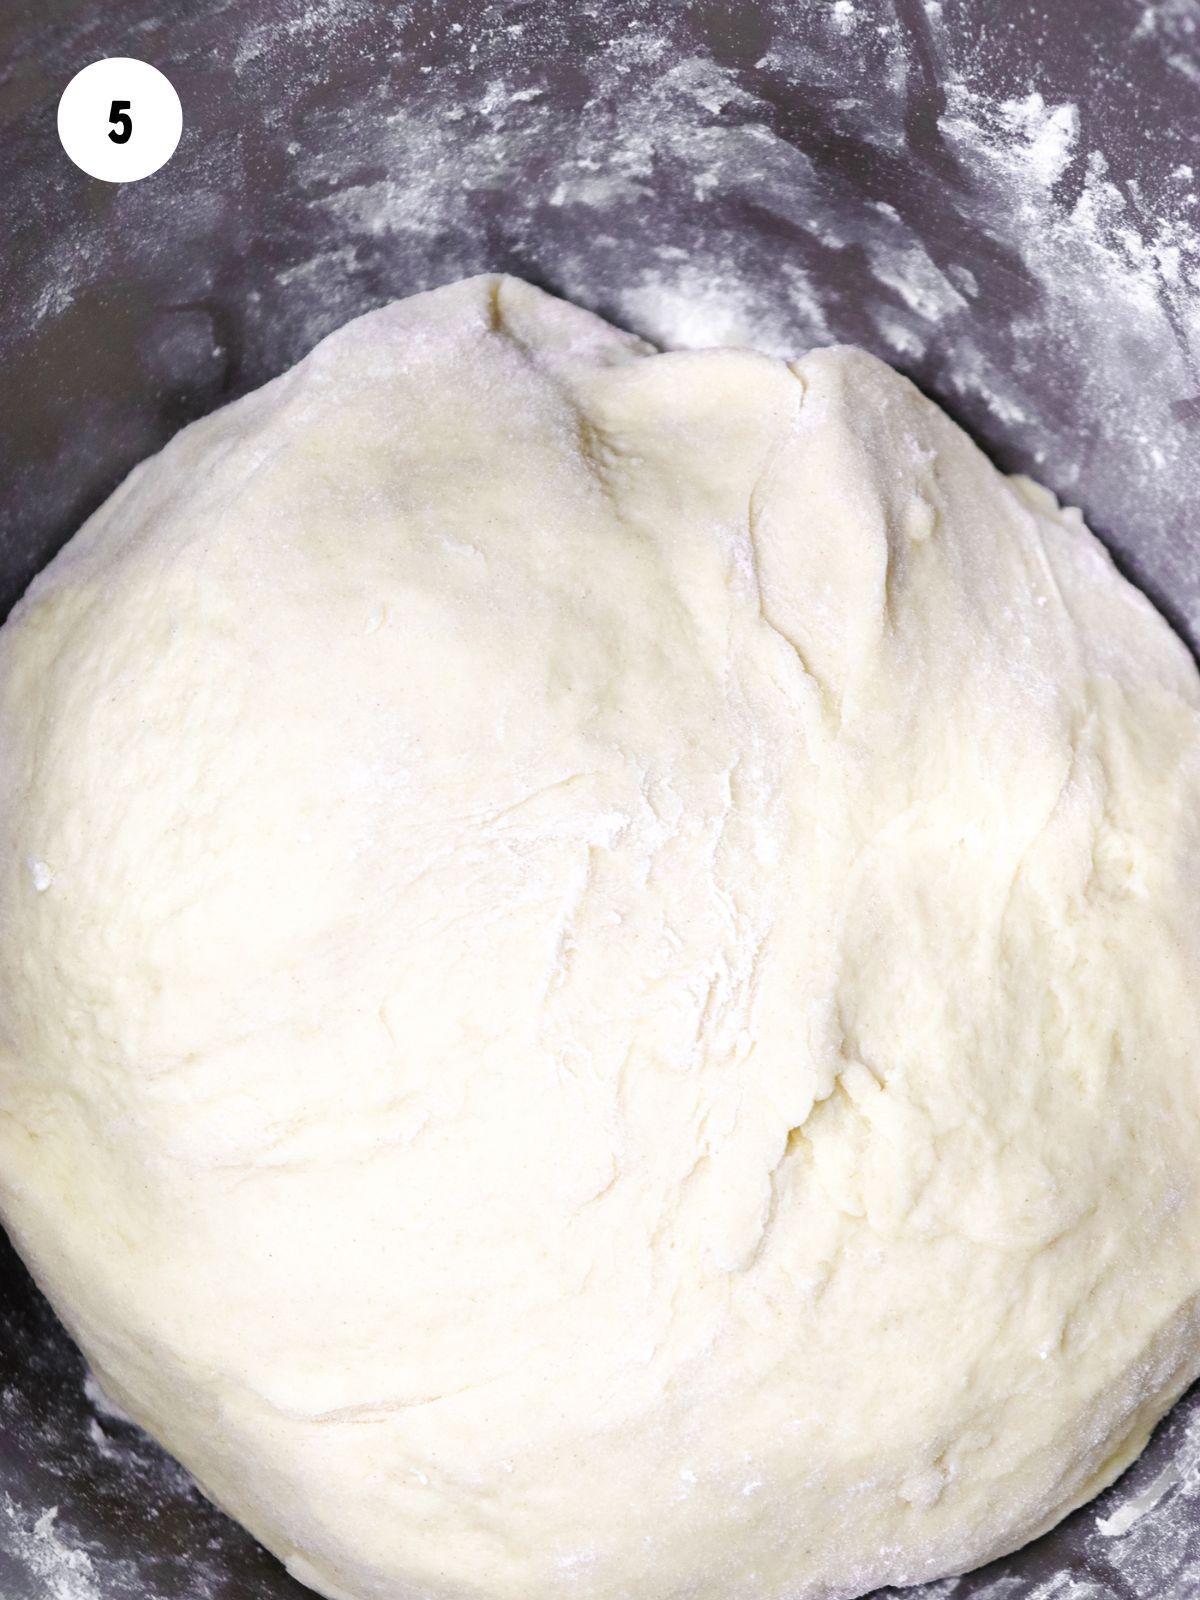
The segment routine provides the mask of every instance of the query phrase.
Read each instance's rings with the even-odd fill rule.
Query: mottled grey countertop
[[[1200,0],[727,0],[723,3],[431,0],[191,0],[2,0],[0,41],[0,611],[131,466],[187,422],[289,366],[330,328],[388,299],[489,268],[516,272],[669,346],[743,342],[787,354],[839,339],[864,344],[902,368],[961,420],[1005,468],[1030,471],[1076,505],[1195,647],[1200,640],[1200,536],[1192,513],[1200,472]],[[197,1494],[183,1473],[107,1406],[13,1256],[0,1253],[0,1594],[7,1600],[297,1600],[306,1592]],[[1178,1600],[1200,1595],[1200,1397],[1193,1393],[1118,1487],[1029,1549],[982,1572],[909,1593],[947,1600]],[[89,180],[65,159],[54,132],[57,96],[80,66],[112,54],[147,58],[168,72],[184,103],[184,136],[172,162],[143,183],[116,188]]]

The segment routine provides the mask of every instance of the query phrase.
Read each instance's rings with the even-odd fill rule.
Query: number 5
[[[109,121],[116,126],[108,132],[108,139],[117,144],[124,144],[130,139],[132,132],[132,121],[129,113],[132,103],[128,101],[115,100],[111,103]]]

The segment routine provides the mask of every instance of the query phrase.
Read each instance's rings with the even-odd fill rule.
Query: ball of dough
[[[414,298],[353,322],[277,382],[191,427],[131,476],[40,578],[0,635],[0,1196],[17,1244],[108,1389],[307,1584],[339,1600],[738,1600],[843,1596],[965,1568],[1027,1540],[1113,1479],[1200,1365],[1200,685],[1189,654],[1070,512],[1028,482],[1007,479],[911,384],[859,350],[821,349],[792,364],[737,350],[664,354],[516,281],[487,277]]]

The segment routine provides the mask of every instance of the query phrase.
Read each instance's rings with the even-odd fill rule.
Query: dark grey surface
[[[0,251],[0,610],[131,467],[185,423],[286,368],[330,328],[385,300],[485,269],[509,269],[651,336],[684,325],[690,297],[717,331],[797,350],[836,338],[864,344],[903,368],[966,424],[1003,467],[1030,471],[1081,505],[1110,548],[1195,644],[1200,634],[1200,568],[1193,505],[1199,481],[1200,384],[1189,340],[1200,317],[1191,173],[1200,127],[1200,0],[944,0],[698,4],[375,4],[368,0],[237,0],[190,6],[156,0],[0,0],[0,191],[7,234]],[[284,1600],[304,1593],[128,1425],[99,1413],[84,1393],[82,1363],[9,1252],[0,1253],[0,1595],[5,1600]],[[1178,1408],[1125,1484],[1014,1559],[923,1593],[1008,1600],[1181,1600],[1200,1595],[1200,1400]],[[56,100],[72,74],[95,58],[129,54],[159,64],[182,95],[185,135],[171,164],[141,185],[95,183],[69,164],[55,137]],[[1067,101],[1078,109],[1061,161],[1011,133],[1022,117],[1051,138],[1048,109]],[[1158,1503],[1121,1535],[1096,1523],[1148,1485]]]

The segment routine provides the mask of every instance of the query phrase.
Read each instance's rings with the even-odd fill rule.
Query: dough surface
[[[516,281],[486,277],[401,302],[349,324],[278,381],[189,428],[124,483],[34,585],[0,636],[0,1209],[22,1252],[109,1391],[309,1585],[346,1600],[823,1600],[963,1569],[1027,1540],[1115,1477],[1200,1365],[1200,683],[1187,651],[1070,512],[1029,483],[1007,479],[910,383],[861,351],[825,348],[790,364],[739,350],[664,354]]]

